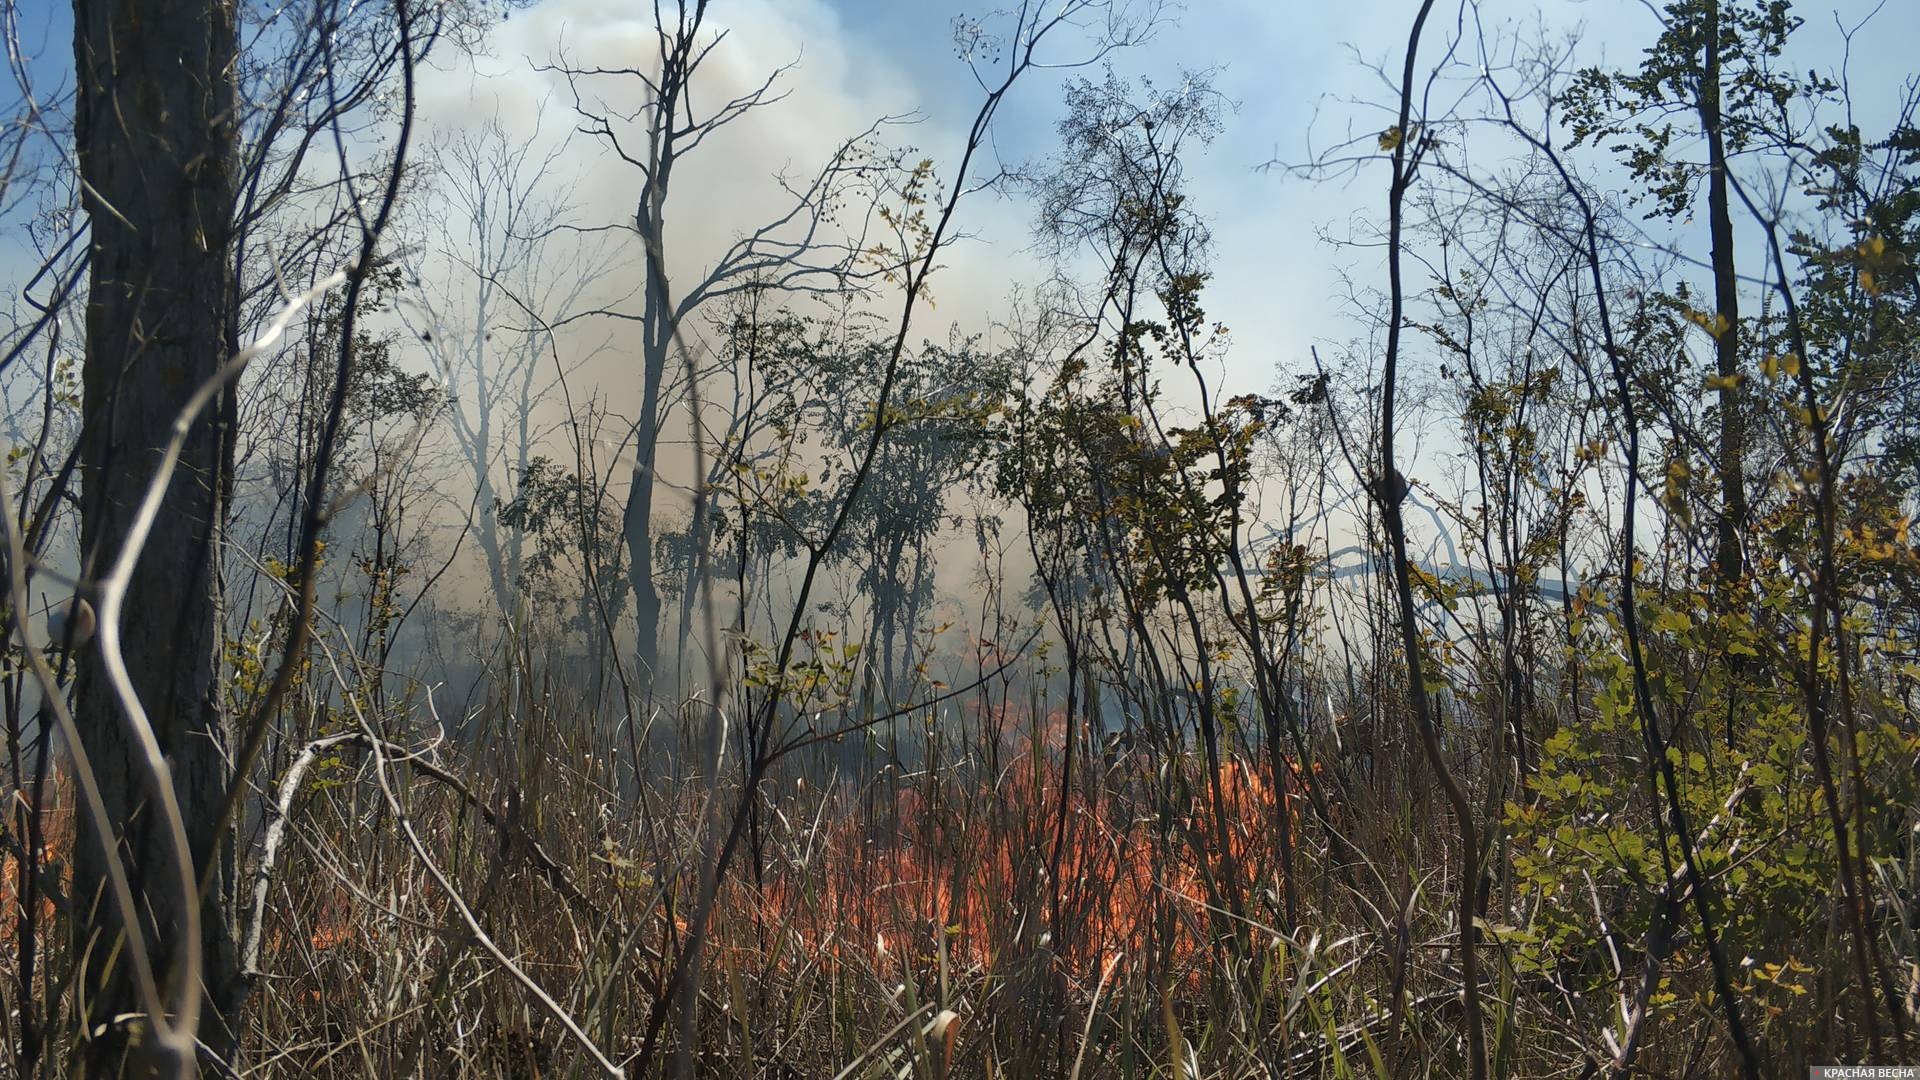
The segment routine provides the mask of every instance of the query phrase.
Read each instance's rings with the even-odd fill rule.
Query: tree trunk
[[[184,403],[226,359],[234,292],[228,256],[233,198],[235,5],[229,0],[75,0],[76,142],[91,228],[91,276],[85,328],[82,536],[85,575],[95,579],[111,567]],[[217,550],[231,450],[217,418],[231,414],[223,402],[197,419],[125,596],[122,645],[126,668],[167,756],[195,861],[213,875],[201,909],[204,990],[209,1008],[198,1037],[216,1055],[230,1056],[235,1041],[231,1026],[239,986],[231,900],[233,848],[216,836],[214,820],[226,789],[227,725],[220,709]],[[96,653],[79,665],[75,714],[143,911],[157,978],[178,958],[183,912],[161,820],[150,806],[151,786]],[[95,836],[83,835],[75,845],[74,901],[93,916],[82,925],[93,940],[82,977],[86,1030],[102,1032],[83,1049],[88,1075],[115,1074],[137,1041],[136,1027],[113,1018],[143,1011],[124,956],[113,959],[119,919],[104,891],[105,869]],[[136,1060],[136,1074],[155,1067]]]
[[[670,316],[658,295],[661,290],[651,281],[654,271],[649,259],[649,285],[642,319],[643,376],[643,400],[635,426],[635,462],[623,518],[623,533],[629,556],[628,577],[634,600],[636,627],[636,674],[651,690],[657,680],[661,600],[653,575],[652,513],[656,482],[656,470],[662,423],[660,398],[671,341]]]
[[[1708,202],[1716,312],[1714,317],[1716,373],[1719,378],[1720,460],[1717,464],[1722,486],[1722,509],[1717,532],[1717,567],[1721,581],[1734,581],[1744,572],[1741,538],[1747,516],[1744,469],[1746,443],[1742,396],[1737,380],[1740,373],[1740,338],[1738,292],[1729,201],[1729,184],[1721,105],[1720,8],[1717,0],[1709,0],[1703,17],[1704,63],[1698,106],[1709,155]]]

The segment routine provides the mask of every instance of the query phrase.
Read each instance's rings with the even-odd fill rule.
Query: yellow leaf
[[[1725,315],[1720,313],[1710,314],[1689,308],[1685,314],[1686,318],[1706,331],[1716,339],[1726,333],[1731,324]]]
[[[1718,375],[1708,376],[1705,380],[1705,388],[1714,391],[1734,391],[1740,388],[1744,376],[1738,373],[1729,375]]]
[[[1378,144],[1381,151],[1386,152],[1391,152],[1398,148],[1403,140],[1402,130],[1397,125],[1382,132],[1378,137]]]
[[[1683,633],[1693,628],[1691,622],[1684,612],[1669,609],[1658,613],[1651,623],[1652,629],[1657,632],[1672,633]]]

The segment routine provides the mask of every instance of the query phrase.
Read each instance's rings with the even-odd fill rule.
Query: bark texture
[[[78,154],[91,230],[90,292],[86,309],[82,459],[82,552],[88,578],[105,573],[119,552],[182,405],[228,356],[234,292],[228,253],[233,199],[235,7],[232,0],[74,0]],[[214,818],[226,790],[228,730],[220,708],[217,551],[231,453],[222,428],[231,406],[223,401],[196,421],[124,600],[124,662],[168,759],[196,862],[213,873],[201,907],[205,1013],[199,1036],[209,1051],[228,1057],[234,1041],[229,1025],[238,986],[232,907],[232,850],[216,838]],[[97,655],[90,650],[77,673],[76,720],[96,770],[144,915],[156,973],[169,972],[180,954],[182,902],[147,774]],[[84,972],[89,1076],[150,1070],[138,1048],[140,1024],[117,1019],[142,1010],[125,961],[114,957],[119,918],[102,887],[106,874],[94,837],[82,836],[76,847],[76,901],[89,911],[92,948]]]

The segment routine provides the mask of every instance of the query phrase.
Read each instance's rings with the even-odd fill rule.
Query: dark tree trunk
[[[1720,460],[1717,464],[1722,486],[1722,511],[1717,530],[1717,565],[1721,581],[1737,580],[1744,570],[1741,540],[1747,516],[1744,468],[1746,441],[1742,393],[1737,381],[1740,371],[1740,341],[1738,287],[1729,199],[1729,178],[1722,117],[1720,41],[1722,31],[1719,3],[1708,2],[1703,21],[1704,51],[1699,110],[1709,156],[1708,203],[1716,310],[1715,325],[1716,373],[1720,380]]]
[[[623,532],[628,554],[628,579],[634,602],[636,629],[636,674],[652,691],[657,681],[661,599],[654,577],[652,514],[657,475],[658,447],[661,434],[660,395],[668,349],[663,315],[656,322],[657,303],[650,288],[644,327],[645,374],[642,406],[635,427],[635,462],[623,518]]]
[[[86,575],[97,578],[112,566],[184,402],[223,365],[235,297],[228,257],[233,196],[235,7],[230,0],[74,0],[78,152],[91,228],[91,277],[85,329],[82,538]],[[219,420],[231,412],[223,401],[197,419],[127,591],[121,628],[125,665],[168,760],[196,863],[213,869],[212,886],[201,905],[204,992],[209,996],[199,1037],[216,1055],[230,1055],[238,978],[231,912],[232,849],[216,837],[214,820],[225,792],[228,731],[218,701],[217,550],[231,450]],[[96,654],[89,654],[78,670],[76,717],[143,911],[156,974],[168,972],[179,954],[183,910],[162,822],[152,806],[152,788]],[[75,846],[75,901],[92,916],[83,924],[93,939],[83,978],[87,1030],[105,1030],[84,1051],[89,1076],[118,1072],[135,1028],[113,1018],[143,1011],[124,956],[111,957],[120,923],[103,887],[105,872],[96,837],[84,834]]]

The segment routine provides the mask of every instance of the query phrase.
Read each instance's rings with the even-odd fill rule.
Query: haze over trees
[[[1297,101],[1182,48],[1222,13],[1143,0],[1032,0],[935,16],[741,0],[16,1],[4,6],[10,93],[0,134],[0,407],[5,822],[0,861],[0,1036],[19,1076],[1511,1077],[1788,1076],[1820,1063],[1920,1064],[1920,356],[1920,77],[1884,45],[1917,25],[1887,4],[1693,0],[1562,9],[1518,0],[1404,0],[1365,20],[1351,95]],[[1322,230],[1316,248],[1257,238],[1278,203]]]

